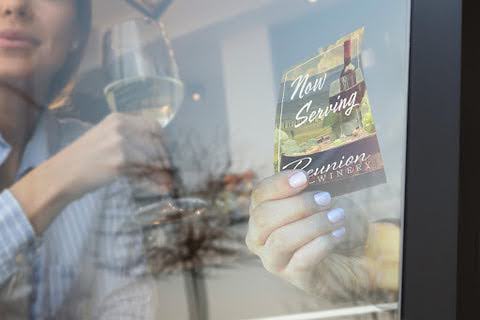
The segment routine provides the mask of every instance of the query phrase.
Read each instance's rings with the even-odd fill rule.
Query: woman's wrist
[[[61,158],[53,157],[33,170],[12,186],[10,190],[21,206],[37,234],[38,235],[42,233],[63,208],[78,197],[74,189],[74,183],[75,179],[73,176],[74,171],[70,171],[70,168],[61,162]]]

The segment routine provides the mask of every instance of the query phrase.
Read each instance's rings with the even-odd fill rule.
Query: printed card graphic
[[[340,39],[334,44],[320,50],[318,55],[288,70],[282,80],[280,95],[276,118],[274,168],[276,172],[285,170],[298,169],[305,170],[309,175],[310,189],[321,189],[339,195],[355,191],[386,182],[383,162],[378,143],[374,121],[362,69],[361,47],[364,29],[362,28]]]

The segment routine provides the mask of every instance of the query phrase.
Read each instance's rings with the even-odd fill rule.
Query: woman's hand
[[[264,180],[253,190],[251,202],[249,226],[246,243],[250,250],[261,258],[264,266],[269,272],[277,275],[304,290],[309,291],[316,266],[325,258],[336,245],[343,241],[349,231],[346,226],[346,212],[341,208],[333,208],[330,195],[325,192],[301,192],[308,186],[306,174],[302,171],[284,171]]]
[[[160,191],[164,182],[169,183],[170,176],[166,171],[170,166],[167,153],[164,147],[161,134],[161,127],[156,120],[138,116],[115,113],[108,116],[73,143],[45,162],[12,186],[11,190],[29,218],[37,233],[42,233],[59,212],[67,205],[85,194],[111,182],[117,177],[121,175],[133,177],[140,177],[148,175],[149,179],[155,180]]]
[[[68,164],[65,168],[65,175],[71,176],[73,181],[67,191],[76,198],[99,187],[107,184],[117,177],[123,175],[135,178],[147,176],[158,181],[160,186],[166,170],[170,169],[169,158],[162,139],[162,129],[158,121],[140,116],[113,113],[57,155],[55,160]]]
[[[347,199],[337,200],[345,210],[334,207],[329,194],[324,192],[303,192],[307,186],[306,174],[302,171],[286,171],[277,174],[259,183],[252,193],[249,226],[246,242],[250,250],[261,258],[264,266],[268,271],[286,280],[304,291],[317,295],[350,300],[354,297],[362,296],[367,297],[370,293],[379,292],[394,294],[398,293],[398,272],[400,264],[400,235],[398,226],[386,223],[369,223],[365,215],[353,201]]]

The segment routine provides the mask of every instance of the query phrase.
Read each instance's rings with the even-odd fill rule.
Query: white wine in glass
[[[150,118],[157,119],[163,127],[167,126],[174,116],[182,103],[184,92],[183,84],[179,78],[177,66],[174,57],[173,51],[166,35],[162,24],[147,18],[128,20],[113,26],[106,33],[104,39],[104,56],[103,64],[111,82],[105,87],[104,92],[109,106],[112,112],[120,112],[136,114],[141,114]]]
[[[182,83],[177,79],[168,77],[138,76],[138,77],[119,80],[111,83],[105,89],[105,95],[108,103],[112,111],[117,112],[123,112],[141,115],[158,120],[162,127],[167,126],[174,116],[179,103],[177,100],[181,96],[183,91]]]

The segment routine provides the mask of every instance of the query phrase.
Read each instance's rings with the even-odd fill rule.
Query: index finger
[[[283,171],[261,181],[253,190],[251,200],[251,209],[253,209],[261,203],[266,201],[283,199],[297,194],[304,190],[308,185],[308,177],[305,171],[299,170],[290,170],[286,171]]]
[[[158,136],[162,136],[163,128],[159,121],[156,118],[147,116],[148,115],[140,114],[132,114],[131,113],[130,118],[133,122],[135,129],[139,131],[144,133],[147,132],[150,134]]]
[[[130,119],[132,120],[133,129],[137,134],[130,136],[137,139],[137,145],[142,145],[144,150],[150,150],[149,157],[152,160],[151,165],[158,165],[163,168],[171,169],[171,164],[169,154],[163,136],[163,129],[158,120],[146,117],[145,115],[130,115]]]

